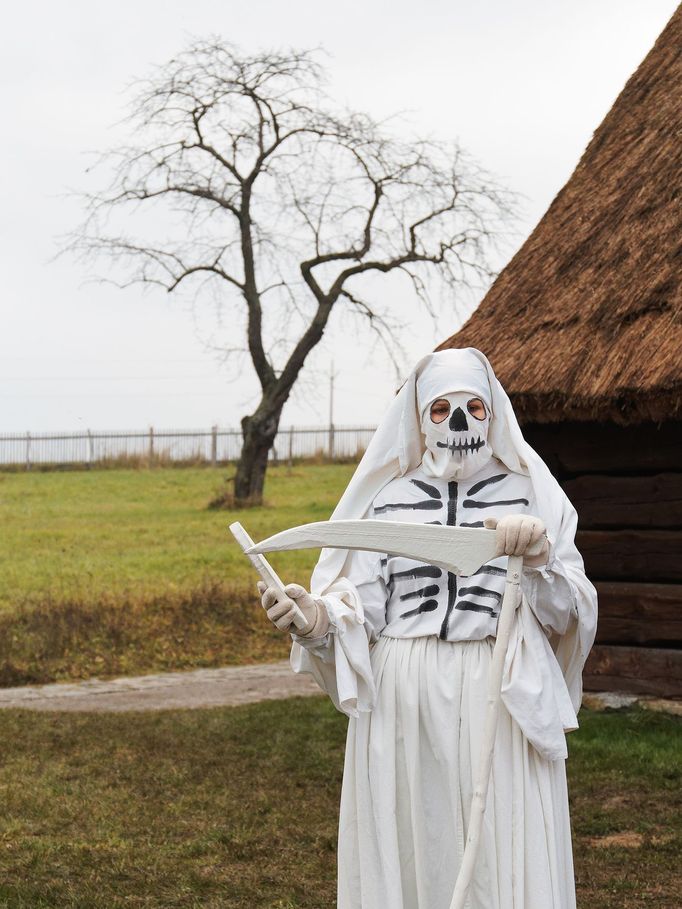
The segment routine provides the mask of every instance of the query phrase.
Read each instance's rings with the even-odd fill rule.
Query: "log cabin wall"
[[[596,642],[584,672],[585,690],[609,690],[666,697],[682,697],[682,422],[640,424],[626,427],[613,424],[566,422],[550,424],[524,424],[524,436],[545,460],[579,513],[577,545],[585,561],[586,572],[599,594],[599,618]]]

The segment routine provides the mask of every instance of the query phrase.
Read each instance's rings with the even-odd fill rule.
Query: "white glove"
[[[289,584],[284,587],[285,597],[275,588],[266,586],[265,582],[259,581],[257,585],[261,598],[261,602],[269,618],[277,628],[284,631],[288,630],[300,636],[314,638],[321,637],[328,631],[329,623],[328,615],[323,602],[312,597],[300,584]],[[294,613],[294,606],[298,606],[308,623],[307,629],[300,630],[293,625]]]
[[[523,556],[525,565],[536,567],[546,564],[549,554],[549,544],[544,523],[539,517],[525,514],[507,515],[500,519],[491,517],[485,519],[484,524],[486,528],[496,530],[497,555],[510,555]]]

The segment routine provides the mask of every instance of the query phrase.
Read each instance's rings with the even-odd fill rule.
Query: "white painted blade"
[[[496,555],[495,534],[494,530],[364,519],[360,520],[340,520],[311,523],[292,528],[269,537],[247,550],[247,554],[309,548],[326,547],[374,551],[401,556],[432,564],[461,575],[470,575]]]

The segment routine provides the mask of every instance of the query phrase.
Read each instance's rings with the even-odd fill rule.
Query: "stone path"
[[[320,689],[309,674],[296,674],[291,670],[288,660],[275,663],[188,671],[120,678],[104,681],[95,679],[76,683],[61,683],[0,689],[0,708],[14,708],[49,711],[121,712],[238,705],[264,700],[321,694]]]
[[[233,706],[265,700],[322,694],[310,675],[293,673],[287,660],[274,663],[176,672],[121,678],[104,681],[95,679],[76,683],[61,683],[0,689],[0,708],[14,708],[49,711],[122,712],[221,706]],[[682,716],[682,702],[609,692],[605,693],[585,693],[583,705],[595,711],[637,705],[646,709],[657,710]]]
[[[682,700],[664,699],[646,695],[636,695],[617,692],[605,692],[601,693],[585,692],[582,701],[583,706],[589,709],[600,711],[608,709],[617,709],[634,706],[653,711],[666,713],[682,717]]]

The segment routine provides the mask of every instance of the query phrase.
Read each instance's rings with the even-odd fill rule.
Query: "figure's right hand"
[[[289,584],[284,587],[285,597],[275,588],[266,586],[265,582],[259,581],[258,588],[261,598],[261,602],[269,618],[278,629],[293,632],[301,636],[311,635],[317,637],[326,633],[328,626],[328,618],[324,605],[313,598],[300,584]],[[307,623],[307,629],[298,629],[293,623],[295,612],[295,605],[301,610]]]

